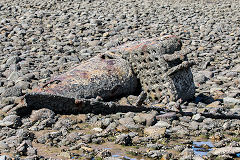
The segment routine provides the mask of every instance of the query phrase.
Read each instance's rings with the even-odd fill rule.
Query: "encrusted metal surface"
[[[132,94],[137,91],[138,83],[137,77],[138,79],[139,77],[142,88],[147,95],[148,99],[152,101],[163,102],[175,101],[179,99],[186,100],[193,98],[195,92],[195,88],[192,74],[190,68],[194,63],[188,61],[185,54],[179,51],[182,45],[180,40],[175,36],[165,36],[163,37],[128,43],[103,54],[100,54],[80,64],[80,65],[69,71],[52,79],[47,83],[45,85],[35,89],[30,93],[25,95],[27,106],[37,108],[46,107],[58,112],[87,112],[92,109],[100,111],[105,107],[113,109],[110,103],[101,103],[95,100],[99,95],[104,101],[111,100],[120,96]]]
[[[111,50],[114,52],[120,53],[124,58],[130,62],[134,71],[137,75],[140,80],[143,90],[147,93],[148,97],[151,101],[158,101],[162,102],[175,101],[179,99],[186,100],[193,98],[195,92],[195,88],[193,80],[193,76],[191,72],[190,67],[195,63],[187,61],[186,55],[180,51],[182,44],[179,38],[175,36],[170,35],[162,37],[144,40],[135,42],[131,42]]]
[[[32,99],[28,99],[29,97],[33,98],[33,96],[46,95],[60,96],[62,97],[78,99],[84,98],[88,99],[95,98],[99,96],[104,100],[106,100],[118,97],[122,95],[127,95],[132,94],[136,90],[137,84],[137,78],[133,73],[131,67],[127,61],[123,59],[118,55],[109,52],[107,53],[100,54],[82,63],[78,66],[67,72],[52,79],[47,83],[45,85],[35,89],[30,93],[31,96],[26,95],[27,102],[32,101]]]

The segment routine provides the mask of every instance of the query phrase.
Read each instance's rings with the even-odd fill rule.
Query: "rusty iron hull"
[[[158,38],[148,39],[141,41],[127,43],[121,46],[112,49],[108,52],[100,54],[80,64],[71,70],[63,74],[53,78],[43,86],[33,89],[32,92],[25,95],[26,105],[34,109],[46,107],[58,112],[70,113],[79,112],[94,112],[93,109],[97,111],[104,111],[104,107],[107,111],[113,110],[111,104],[106,102],[121,96],[126,96],[135,93],[139,89],[138,78],[140,81],[141,87],[150,101],[154,101],[166,103],[180,99],[184,101],[193,98],[195,93],[195,88],[192,73],[190,68],[194,63],[188,61],[186,54],[180,52],[182,45],[180,39],[175,36],[166,36]],[[96,97],[101,97],[104,103],[97,102]],[[106,108],[111,108],[110,110]]]
[[[103,53],[105,54],[100,54],[82,63],[78,66],[67,72],[52,79],[41,87],[36,88],[30,93],[35,95],[40,94],[46,94],[60,96],[77,99],[84,98],[88,99],[91,98],[95,98],[99,96],[104,100],[112,99],[112,98],[130,94],[134,93],[136,89],[137,85],[137,78],[133,73],[131,68],[128,62],[119,56],[115,54],[109,53]]]
[[[63,74],[53,78],[48,82],[42,86],[34,89],[29,93],[25,95],[25,98],[28,106],[39,106],[40,103],[44,107],[58,107],[59,112],[63,108],[67,108],[70,110],[72,109],[68,107],[75,107],[75,101],[70,100],[73,99],[75,100],[84,98],[89,99],[99,97],[105,101],[125,95],[133,94],[136,91],[138,84],[136,76],[133,73],[130,64],[126,60],[122,59],[119,55],[109,52],[100,54],[82,63],[78,66],[67,72]]]

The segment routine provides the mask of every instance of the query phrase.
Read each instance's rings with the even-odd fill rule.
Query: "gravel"
[[[197,1],[191,0],[185,1],[172,0],[166,1],[142,0],[138,1],[130,0],[70,0],[55,1],[45,0],[1,0],[0,5],[0,138],[0,159],[67,159],[90,159],[94,158],[111,159],[128,159],[132,158],[141,159],[161,159],[229,159],[237,157],[239,151],[240,141],[238,134],[240,122],[240,30],[240,16],[239,1],[233,0],[214,1],[210,0]],[[82,115],[78,114],[58,114],[44,106],[20,115],[16,112],[16,108],[24,107],[22,96],[31,90],[45,83],[51,78],[66,72],[83,61],[127,42],[135,41],[162,36],[170,34],[176,35],[181,39],[183,46],[180,52],[187,53],[188,60],[194,60],[197,64],[191,68],[196,90],[195,97],[187,102],[171,102],[167,105],[153,104],[146,100],[141,105],[150,106],[162,109],[150,111],[104,114],[96,114],[90,113]],[[193,142],[198,141],[204,142],[212,140],[215,149],[201,158],[193,147]],[[128,106],[137,104],[138,95],[127,95],[120,100],[115,102]],[[169,149],[174,151],[169,153]]]

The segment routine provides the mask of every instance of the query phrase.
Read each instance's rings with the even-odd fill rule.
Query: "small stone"
[[[213,77],[213,75],[214,75],[212,71],[208,71],[204,70],[206,71],[200,71],[198,72],[204,75],[209,79]]]
[[[210,152],[211,154],[216,155],[233,155],[237,153],[240,153],[240,147],[221,147],[223,148],[218,148],[214,149],[211,151]]]
[[[102,120],[102,124],[105,129],[112,121],[112,118],[106,118]]]
[[[93,41],[89,41],[88,44],[90,46],[97,46],[99,43],[99,41],[97,40]]]
[[[10,127],[16,128],[22,125],[21,118],[19,116],[15,115],[8,115],[10,116],[6,116],[2,121],[2,123],[6,124],[9,128]]]
[[[111,157],[112,155],[112,153],[108,150],[104,149],[104,150],[99,152],[97,155],[99,157],[103,158],[107,157]]]
[[[171,153],[165,153],[167,154],[163,154],[161,158],[161,160],[167,160],[171,159]]]
[[[137,114],[139,115],[134,116],[133,118],[136,123],[144,125],[146,124],[146,119],[141,117],[141,115]]]
[[[193,149],[187,148],[186,148],[179,154],[183,157],[179,158],[182,160],[183,158],[184,160],[187,159],[192,159],[194,157],[194,153]]]
[[[169,128],[171,126],[168,122],[164,121],[159,121],[153,126],[156,126],[162,128],[164,127]]]
[[[207,107],[219,107],[220,103],[220,101],[215,101],[211,103],[206,106]]]
[[[14,123],[12,122],[8,122],[0,121],[0,126],[3,127],[8,127],[13,126]]]
[[[161,151],[157,150],[154,150],[150,151],[147,153],[149,157],[154,159],[158,159],[163,156],[164,153]]]
[[[6,65],[10,66],[12,64],[16,64],[21,61],[21,58],[17,56],[11,56],[13,57],[9,57],[6,63]]]
[[[228,122],[225,122],[222,127],[223,127],[224,130],[228,130],[231,126],[232,125]]]
[[[0,160],[9,160],[11,158],[9,156],[5,155],[1,155],[0,158]]]
[[[204,117],[199,114],[195,114],[194,116],[193,114],[192,120],[194,120],[198,122],[202,122],[204,119]]]
[[[105,142],[103,138],[99,137],[98,138],[94,138],[92,139],[92,143],[97,144],[101,144]]]
[[[215,46],[214,45],[213,50],[220,51],[221,51],[222,46]]]
[[[118,136],[117,137],[117,138],[115,142],[116,144],[125,145],[123,146],[128,146],[132,145],[132,138],[127,134],[122,134]]]
[[[3,150],[8,150],[9,148],[8,144],[7,144],[2,141],[0,141],[0,148],[1,152]]]
[[[72,158],[71,157],[70,153],[66,152],[61,152],[59,155],[59,156],[64,157],[68,159]]]
[[[45,144],[50,137],[50,135],[51,134],[47,133],[43,135],[41,135],[41,136],[37,138],[37,142],[43,144]]]
[[[70,119],[69,119],[62,118],[58,120],[55,124],[53,128],[56,130],[60,130],[62,128],[70,128],[70,127],[77,122],[73,121]]]
[[[55,116],[55,113],[53,111],[49,109],[44,108],[42,109],[32,111],[32,114],[30,116],[30,120],[33,122],[41,121],[47,119],[51,118],[52,120]]]
[[[34,160],[39,159],[41,158],[37,155],[32,155],[34,156],[28,156],[24,159],[27,160]]]
[[[193,160],[203,160],[205,159],[200,156],[195,156],[194,155]]]
[[[155,126],[150,126],[152,127],[148,127],[144,129],[144,134],[145,134],[151,137],[158,138],[164,137],[166,132],[166,127],[161,127],[163,128]]]
[[[155,124],[156,122],[156,115],[154,114],[146,114],[141,113],[133,117],[134,121],[140,124],[146,125],[147,126],[151,126]]]
[[[156,118],[158,120],[173,120],[177,119],[177,114],[174,112],[167,112],[169,113],[160,114],[162,115],[157,115]]]
[[[204,74],[200,73],[199,73],[195,75],[194,78],[194,82],[201,84],[205,83],[208,79]]]
[[[232,71],[235,72],[236,72],[240,73],[240,64],[237,64],[237,65],[233,67]]]
[[[132,105],[135,105],[138,99],[138,97],[136,96],[131,95],[127,97],[128,102]]]
[[[16,80],[21,76],[19,72],[15,71],[11,73],[7,79],[8,80],[15,81]]]
[[[138,129],[139,128],[135,123],[133,119],[134,118],[126,117],[128,118],[123,118],[119,119],[119,123],[123,125],[125,127],[129,129]]]
[[[179,117],[179,120],[183,122],[189,123],[191,121],[191,117],[189,116],[181,116],[183,117]]]
[[[124,106],[125,104],[126,106],[130,105],[128,102],[128,101],[126,97],[122,97],[118,102],[119,104]]]
[[[23,90],[29,89],[30,85],[30,83],[25,81],[21,81],[17,82],[15,86]]]
[[[104,34],[103,32],[103,37],[108,37],[109,35],[108,31],[107,33],[106,31]]]
[[[224,99],[223,97],[223,102],[225,106],[231,106],[240,105],[240,100],[235,98],[225,97]]]
[[[93,152],[94,150],[94,149],[89,147],[83,146],[81,148],[86,151],[89,152]]]
[[[6,113],[14,107],[15,107],[15,104],[10,104],[12,105],[8,105],[3,108],[2,107],[2,112],[5,112]]]
[[[135,113],[133,112],[128,112],[125,114],[125,118],[133,118],[135,115]]]
[[[79,137],[86,143],[90,143],[92,140],[92,135],[90,134],[86,134],[86,135]]]
[[[27,150],[27,154],[28,156],[32,156],[37,155],[37,149],[33,147],[28,147]]]
[[[181,145],[176,145],[174,148],[174,150],[179,151],[177,152],[182,152],[185,148],[185,146]]]
[[[93,128],[92,130],[96,132],[102,132],[104,130],[101,128]]]
[[[219,155],[214,159],[217,160],[228,160],[233,159],[233,156],[229,155]]]
[[[27,152],[28,144],[27,145],[26,141],[23,141],[16,149],[16,150],[19,154],[23,156],[27,156]]]
[[[190,122],[188,129],[189,128],[191,130],[198,130],[199,128],[199,123],[194,121]]]
[[[117,126],[116,122],[113,122],[109,124],[109,125],[105,130],[105,132],[111,132],[115,130]]]
[[[101,25],[102,25],[102,20],[96,19],[90,19],[90,24],[94,25],[98,25],[96,26]]]
[[[119,124],[116,128],[116,131],[121,132],[126,132],[130,130],[125,126],[121,125],[120,125]]]
[[[8,88],[0,95],[3,97],[11,97],[15,96],[18,97],[22,95],[22,92],[21,88],[15,87],[16,86]]]
[[[154,150],[159,150],[164,147],[163,146],[162,144],[147,144],[147,146],[145,147],[150,148]]]

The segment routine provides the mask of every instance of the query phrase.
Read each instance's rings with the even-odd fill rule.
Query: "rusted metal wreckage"
[[[120,106],[116,103],[109,101],[115,98],[132,94],[139,88],[139,80],[142,88],[142,89],[147,95],[148,99],[152,101],[162,102],[175,101],[179,99],[186,100],[193,98],[195,91],[195,87],[193,81],[193,77],[190,68],[194,63],[188,61],[185,54],[181,54],[180,50],[182,45],[180,40],[174,36],[165,36],[163,37],[127,43],[116,48],[112,49],[108,52],[100,54],[80,64],[75,68],[63,74],[53,78],[44,85],[32,90],[32,92],[25,95],[25,99],[28,107],[34,109],[46,107],[58,112],[74,113],[94,111],[99,112],[113,112]],[[100,96],[103,101],[98,101],[96,98]],[[124,105],[123,110],[128,110],[129,108]],[[138,110],[139,106],[135,108]]]
[[[188,61],[187,58],[186,53],[181,53],[182,44],[179,38],[173,35],[169,35],[158,38],[150,39],[146,39],[139,42],[128,43],[115,49],[116,52],[121,54],[123,58],[129,61],[135,73],[140,80],[141,85],[143,90],[147,93],[148,97],[151,101],[165,102],[166,103],[169,101],[176,101],[181,98],[184,101],[188,100],[194,97],[195,91],[195,86],[193,80],[193,76],[190,67],[195,63],[192,61]]]

